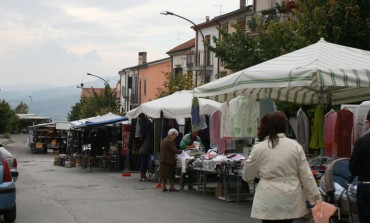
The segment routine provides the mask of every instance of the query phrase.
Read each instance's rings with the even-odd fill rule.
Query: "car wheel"
[[[15,206],[11,209],[4,212],[4,218],[5,222],[14,222],[16,219],[16,205],[13,205]]]

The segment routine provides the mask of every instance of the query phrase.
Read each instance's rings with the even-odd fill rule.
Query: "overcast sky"
[[[15,85],[26,84],[33,86],[66,86],[79,84],[83,81],[92,81],[97,78],[84,75],[88,72],[103,77],[118,75],[118,71],[127,67],[136,66],[138,61],[138,52],[146,51],[148,62],[167,57],[166,51],[196,36],[190,23],[175,16],[166,16],[159,14],[163,10],[170,11],[187,18],[198,24],[204,22],[206,16],[213,17],[239,9],[239,0],[105,0],[12,0],[1,2],[0,13],[0,89],[5,90]]]

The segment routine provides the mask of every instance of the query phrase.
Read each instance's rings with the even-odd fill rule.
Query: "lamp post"
[[[178,17],[187,21],[194,25],[195,29],[200,32],[203,42],[204,51],[203,56],[203,61],[204,77],[206,74],[206,45],[205,38],[203,33],[194,22],[182,16],[181,16],[169,11],[161,11],[161,13],[159,14],[166,15],[170,15]],[[195,87],[197,87],[197,74],[196,76]]]
[[[105,90],[110,89],[110,85],[109,84],[106,80],[99,76],[89,73],[88,73],[85,75],[93,76],[98,78],[104,81],[105,86]],[[111,92],[109,92],[108,99],[108,104],[110,110],[111,105],[110,107],[111,103]]]
[[[87,75],[96,77],[104,81],[105,87],[109,87],[110,89],[110,86],[108,82],[104,79],[103,78],[93,74],[89,73],[87,73]]]

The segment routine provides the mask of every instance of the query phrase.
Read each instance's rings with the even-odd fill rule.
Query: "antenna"
[[[219,11],[219,15],[223,14],[222,13],[222,5],[211,5],[214,6],[218,6],[220,10]]]

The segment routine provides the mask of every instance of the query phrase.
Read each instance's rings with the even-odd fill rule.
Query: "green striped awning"
[[[194,89],[193,96],[209,98],[221,102],[231,99],[239,95],[246,95],[256,99],[263,98],[268,98],[280,101],[286,101],[298,104],[310,104],[327,103],[338,104],[356,102],[370,99],[370,51],[366,51],[330,43],[321,40],[316,43],[304,48],[245,69],[209,83],[198,87]]]

